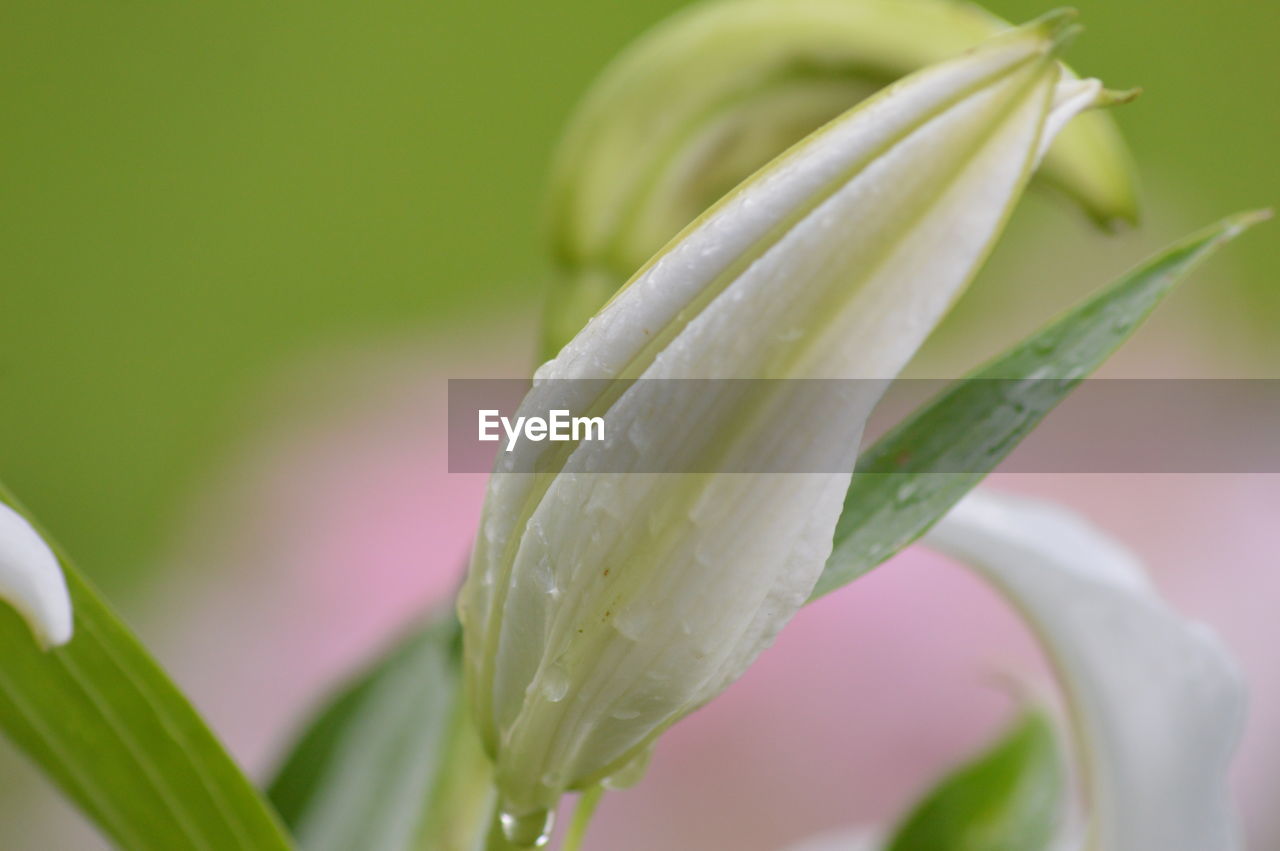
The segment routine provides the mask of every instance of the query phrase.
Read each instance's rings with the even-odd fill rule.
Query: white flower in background
[[[57,558],[37,531],[20,514],[0,501],[0,598],[12,604],[27,622],[40,644],[46,648],[65,644],[72,636],[72,608],[62,571]]]
[[[733,397],[734,383],[627,381],[632,378],[893,378],[941,319],[984,259],[1040,156],[1071,117],[1102,99],[1100,84],[1066,75],[1055,57],[1065,23],[1059,14],[1006,34],[965,55],[910,76],[859,105],[775,161],[701,217],[636,276],[537,376],[520,414],[559,408],[605,418],[607,440],[578,445],[525,442],[501,457],[490,485],[468,579],[459,600],[473,713],[492,757],[511,837],[532,843],[561,793],[637,771],[657,735],[735,680],[803,603],[824,567],[866,417],[880,395],[877,382],[848,382],[840,400],[793,389]],[[695,469],[709,458],[726,470],[767,462],[773,470],[836,470],[832,473],[647,475],[619,470]]]
[[[1070,513],[1050,505],[976,491],[960,502],[925,538],[928,544],[973,566],[1005,594],[1033,628],[1061,680],[1075,735],[1094,844],[1100,849],[1160,849],[1164,851],[1225,851],[1239,846],[1226,773],[1245,718],[1245,688],[1233,661],[1210,629],[1181,617],[1160,599],[1135,557]]]
[[[1083,800],[1081,813],[1071,820],[1085,829],[1067,831],[1053,847],[1062,851],[1159,849],[1163,851],[1232,851],[1241,847],[1228,781],[1228,767],[1244,725],[1246,697],[1242,678],[1227,651],[1207,627],[1184,618],[1161,600],[1134,556],[1071,512],[1049,504],[977,490],[964,498],[924,539],[925,543],[971,566],[998,589],[1024,617],[1048,656],[1063,689]],[[794,851],[873,851],[884,846],[847,834],[815,839],[794,847]]]

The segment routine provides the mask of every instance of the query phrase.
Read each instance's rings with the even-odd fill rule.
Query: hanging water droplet
[[[649,421],[642,417],[632,421],[626,432],[626,438],[635,449],[642,453],[646,452],[654,446],[654,434]]]
[[[538,810],[523,814],[515,814],[504,809],[499,816],[504,837],[515,846],[526,848],[537,848],[545,846],[549,840],[555,814],[547,810]]]

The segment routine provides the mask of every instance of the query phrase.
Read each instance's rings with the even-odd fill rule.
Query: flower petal
[[[0,598],[12,604],[27,622],[40,644],[46,648],[64,644],[71,639],[73,629],[71,603],[59,562],[45,541],[26,519],[6,504],[0,501]]]
[[[1006,595],[1032,626],[1060,677],[1072,717],[1094,841],[1100,850],[1157,849],[1164,851],[1225,851],[1240,847],[1227,782],[1227,770],[1242,729],[1245,713],[1245,689],[1233,660],[1213,633],[1173,611],[1161,600],[1133,556],[1078,517],[1052,505],[976,490],[960,502],[924,539],[926,543],[974,567]]]

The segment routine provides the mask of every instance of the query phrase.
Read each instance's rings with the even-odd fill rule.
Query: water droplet
[[[633,605],[620,610],[614,615],[613,622],[614,626],[623,637],[633,641],[639,640],[648,628],[652,618],[652,610],[639,606]]]
[[[594,482],[584,511],[589,515],[597,517],[601,515],[607,518],[618,519],[622,517],[622,499],[616,484],[611,480],[604,479]]]
[[[557,663],[546,669],[542,676],[542,694],[548,702],[557,703],[564,699],[568,691],[570,683],[568,673],[564,666]]]
[[[620,708],[615,710],[611,713],[611,717],[615,719],[624,721],[628,720],[632,720],[639,717],[641,713],[637,710]]]
[[[914,496],[919,486],[919,481],[912,479],[901,484],[896,491],[896,499],[900,502],[907,502]]]
[[[504,837],[515,846],[529,848],[540,848],[548,843],[555,815],[549,810],[538,810],[523,814],[515,814],[504,809],[499,816]]]

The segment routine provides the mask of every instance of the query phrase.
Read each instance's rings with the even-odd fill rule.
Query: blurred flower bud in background
[[[801,138],[898,77],[959,54],[1011,25],[976,5],[948,0],[722,0],[692,6],[648,32],[605,70],[573,117],[553,163],[549,217],[552,249],[559,273],[552,287],[543,344],[544,356],[553,355],[634,271],[688,223],[747,176]],[[1038,174],[1080,202],[1085,211],[1102,225],[1137,219],[1137,194],[1128,152],[1110,116],[1101,112],[1082,116],[1058,136]]]

